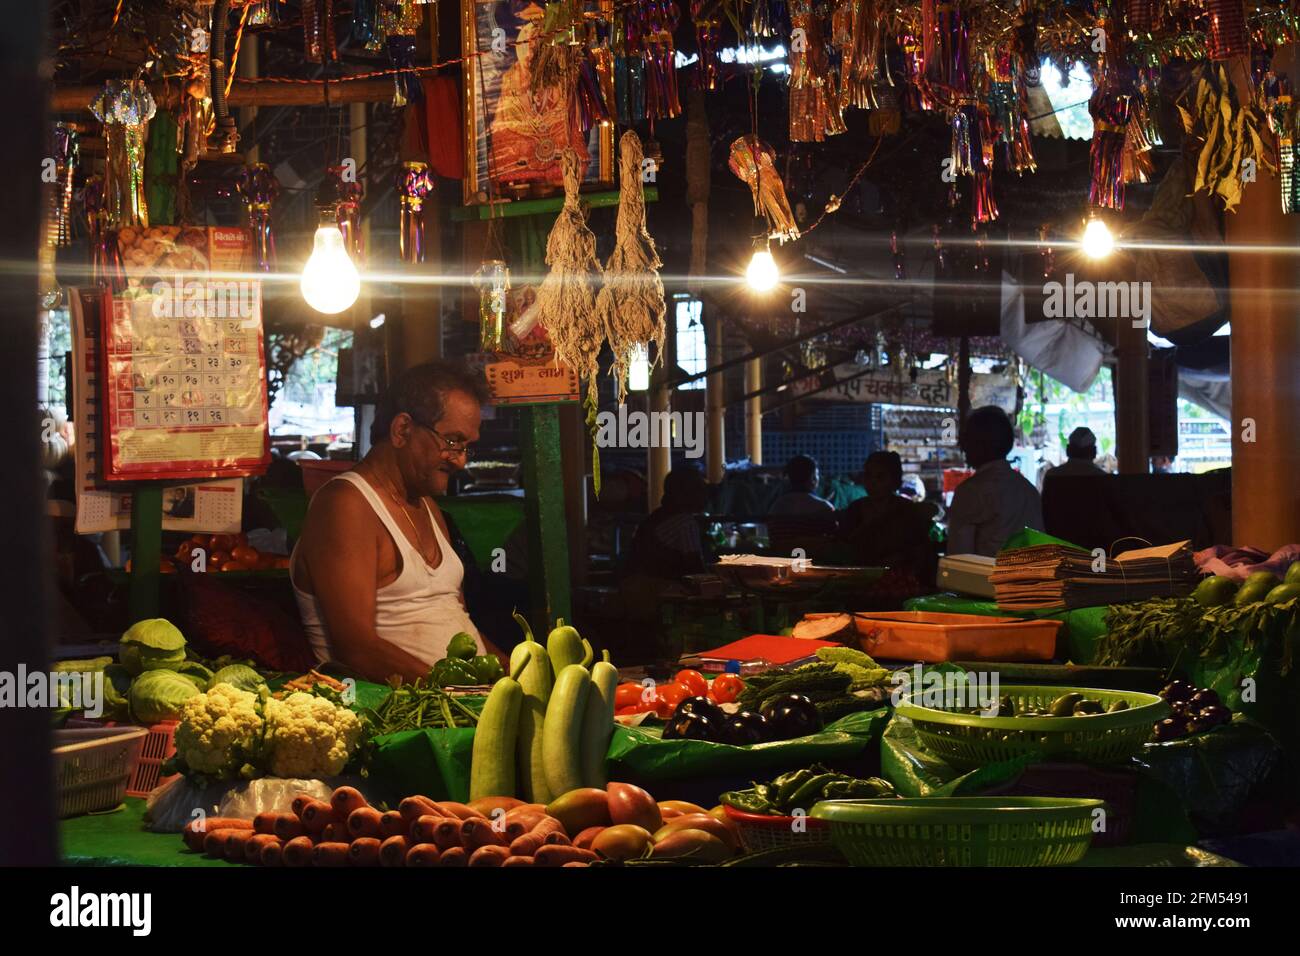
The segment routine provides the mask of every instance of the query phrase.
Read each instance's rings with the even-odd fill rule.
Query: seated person
[[[660,596],[670,587],[678,583],[683,575],[703,572],[714,559],[707,551],[697,516],[704,512],[708,503],[709,486],[702,472],[692,467],[678,467],[665,476],[662,502],[636,530],[624,565],[620,591],[626,603],[629,617],[646,620],[658,619]]]
[[[929,534],[931,522],[937,510],[933,504],[908,500],[899,494],[903,480],[901,457],[895,452],[879,451],[870,455],[865,462],[862,482],[868,493],[866,497],[852,502],[842,515],[840,535],[853,549],[857,563],[869,567],[885,566],[910,573],[919,583],[933,581],[934,557]]]
[[[788,462],[785,471],[789,484],[789,490],[777,498],[769,509],[767,522],[770,549],[775,555],[790,556],[798,549],[803,557],[819,560],[827,556],[827,545],[836,525],[834,507],[830,502],[816,494],[820,477],[818,465],[815,459],[806,455],[797,455]]]
[[[300,539],[291,558],[291,578],[305,631],[319,661],[336,661],[365,679],[382,682],[395,673],[410,681],[425,676],[433,663],[444,657],[452,636],[463,631],[481,639],[466,610],[462,590],[464,567],[452,546],[446,521],[432,498],[445,493],[450,475],[461,468],[480,432],[481,406],[488,396],[481,375],[458,363],[438,361],[412,367],[398,376],[378,406],[371,434],[372,449],[355,468],[330,480],[313,496]]]
[[[1044,529],[1040,496],[1033,484],[1012,469],[1006,458],[1014,446],[1014,429],[1006,412],[996,406],[986,406],[971,411],[962,427],[959,442],[969,464],[976,472],[961,483],[955,491],[948,513],[948,554],[976,554],[995,557],[1009,537],[1027,527],[1037,530]]]
[[[1044,477],[1044,481],[1055,476],[1099,476],[1108,474],[1104,470],[1097,466],[1094,461],[1097,456],[1096,439],[1095,434],[1088,427],[1078,427],[1071,432],[1066,447],[1066,461],[1048,470]]]

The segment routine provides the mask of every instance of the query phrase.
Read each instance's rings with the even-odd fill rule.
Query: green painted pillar
[[[132,542],[131,558],[132,566],[129,589],[129,609],[132,622],[159,616],[160,603],[159,596],[162,528],[162,485],[140,485],[133,491],[131,520]]]
[[[535,633],[542,640],[559,616],[571,621],[569,558],[559,423],[559,406],[554,403],[523,407],[519,426],[525,491],[525,519],[527,523],[530,591],[533,597],[532,621]]]

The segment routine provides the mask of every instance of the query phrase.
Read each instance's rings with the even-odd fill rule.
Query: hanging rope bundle
[[[588,382],[590,392],[594,394],[599,355],[604,339],[604,326],[596,313],[596,288],[602,269],[596,255],[596,238],[586,223],[586,217],[579,200],[579,185],[582,173],[581,163],[573,149],[566,149],[561,157],[565,196],[564,203],[548,238],[545,262],[551,268],[538,290],[535,306],[538,320],[546,331],[554,347],[557,360],[567,365]]]
[[[613,353],[612,374],[616,380],[619,404],[625,402],[628,369],[633,348],[651,342],[656,345],[655,362],[661,360],[664,345],[666,308],[663,285],[658,272],[662,264],[647,228],[641,172],[644,151],[636,131],[628,130],[620,138],[620,199],[617,217],[615,247],[605,267],[605,281],[596,299],[596,311]]]

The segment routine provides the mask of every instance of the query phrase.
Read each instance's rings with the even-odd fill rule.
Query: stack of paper
[[[1195,587],[1198,577],[1188,540],[1173,544],[1128,551],[1111,558],[1074,547],[1052,544],[1005,551],[997,556],[995,568],[990,577],[999,607],[1022,610],[1063,607],[1075,608],[1141,601],[1153,597],[1186,595]]]

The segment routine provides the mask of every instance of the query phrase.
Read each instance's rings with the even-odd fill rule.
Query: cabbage
[[[185,662],[185,639],[179,630],[167,620],[159,618],[138,621],[121,636],[119,647],[119,659],[128,671],[136,675],[158,668],[172,668]]]
[[[150,724],[166,720],[180,719],[183,703],[200,692],[194,683],[185,676],[168,669],[154,669],[141,674],[131,685],[129,697],[131,713],[138,722]]]
[[[206,691],[212,682],[213,672],[204,665],[196,661],[187,660],[174,668],[176,672],[190,680],[202,691]]]
[[[261,687],[266,686],[266,681],[255,669],[243,664],[232,664],[219,669],[211,678],[210,687],[220,683],[227,683],[240,690],[258,694]]]

